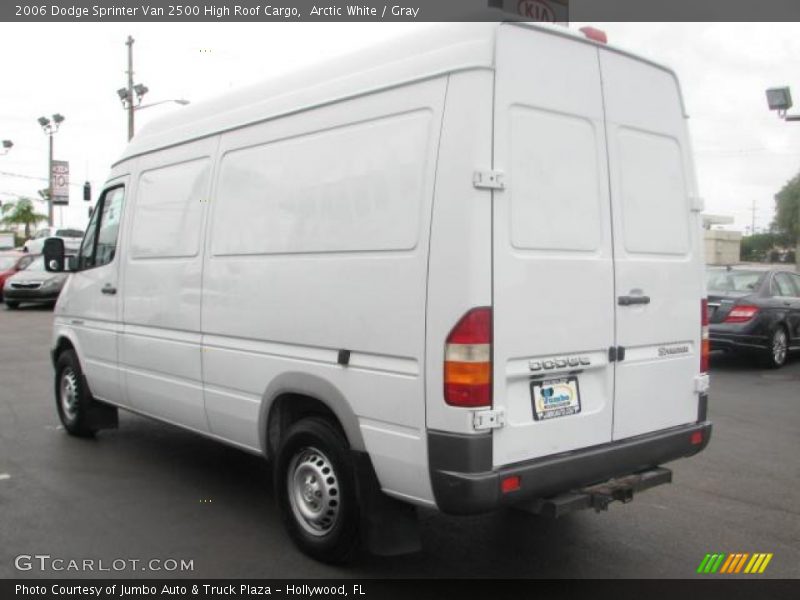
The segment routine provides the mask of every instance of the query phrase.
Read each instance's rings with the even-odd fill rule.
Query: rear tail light
[[[759,309],[757,306],[744,305],[734,306],[725,319],[725,323],[740,323],[749,321],[758,313]]]
[[[700,373],[707,373],[709,369],[710,343],[709,334],[708,300],[705,298],[701,300],[701,342],[700,365]]]
[[[447,404],[464,407],[473,407],[490,406],[492,402],[491,386],[492,326],[492,311],[490,307],[479,307],[468,311],[458,322],[447,337],[445,349],[444,378],[444,394]]]

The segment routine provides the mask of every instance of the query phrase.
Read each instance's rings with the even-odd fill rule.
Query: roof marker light
[[[608,43],[607,36],[605,32],[599,29],[589,26],[580,28],[580,31],[589,39],[599,43],[606,44]]]

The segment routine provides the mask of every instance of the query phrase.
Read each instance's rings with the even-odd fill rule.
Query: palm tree
[[[1,224],[9,226],[16,226],[23,225],[26,239],[30,239],[30,227],[40,222],[49,220],[46,214],[36,213],[32,199],[21,197],[16,203],[10,204],[3,204],[1,208],[3,217],[0,221]]]

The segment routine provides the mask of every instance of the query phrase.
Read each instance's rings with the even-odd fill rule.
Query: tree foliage
[[[783,234],[796,245],[795,261],[800,260],[800,172],[795,177],[788,181],[780,191],[775,195],[776,207],[776,211],[773,225],[775,230]]]
[[[783,233],[788,234],[796,240],[800,235],[800,173],[784,185],[784,187],[775,195],[776,205],[776,210],[774,223],[777,230]]]
[[[770,252],[778,242],[778,235],[774,233],[759,233],[752,235],[742,237],[740,250],[741,254],[741,260],[746,261],[760,262],[769,260],[769,256]]]
[[[7,226],[24,226],[26,239],[30,238],[31,233],[30,228],[43,221],[47,221],[47,215],[36,212],[32,199],[22,197],[14,204],[2,204],[2,219],[0,219],[0,223]]]

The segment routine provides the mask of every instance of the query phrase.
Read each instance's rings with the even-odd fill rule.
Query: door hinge
[[[625,347],[621,346],[613,347],[609,347],[608,356],[609,362],[617,362],[625,360]]]
[[[490,410],[478,411],[473,412],[473,427],[477,430],[484,430],[504,427],[505,421],[504,413],[502,409],[494,409]]]
[[[505,189],[504,173],[492,170],[476,170],[473,174],[473,186],[478,189],[485,189],[500,190]]]
[[[708,373],[697,375],[694,380],[695,388],[695,392],[699,394],[704,394],[708,392],[709,388],[710,379]]]

